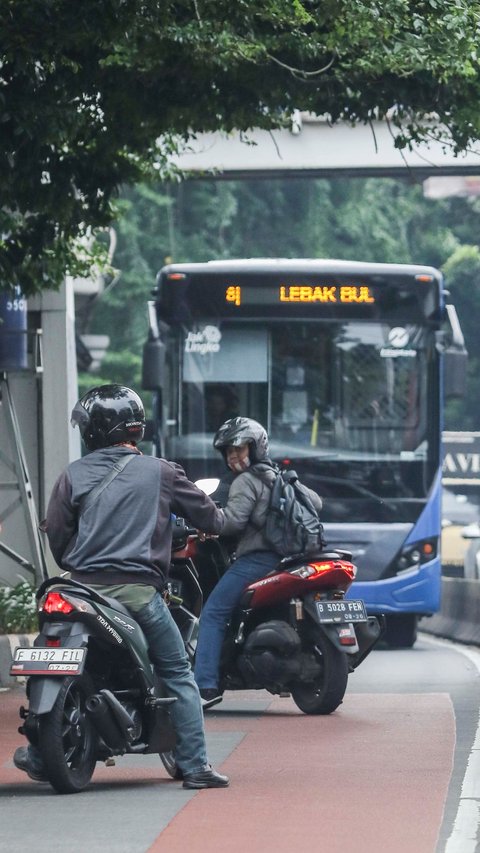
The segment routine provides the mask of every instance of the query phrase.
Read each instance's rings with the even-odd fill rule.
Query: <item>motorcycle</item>
[[[226,690],[265,689],[273,694],[290,695],[299,709],[306,714],[330,714],[342,703],[347,687],[348,677],[368,655],[383,634],[385,629],[383,617],[368,616],[363,601],[345,597],[357,573],[348,551],[319,550],[315,554],[290,556],[280,560],[276,568],[246,588],[228,626],[222,649],[220,671],[220,693]],[[205,599],[230,563],[229,553],[221,539],[215,538],[199,541],[196,531],[190,529],[185,548],[174,555],[169,583],[171,589],[189,611],[188,592],[183,588],[182,575],[187,564],[199,577]]]
[[[32,647],[15,649],[10,675],[27,677],[28,708],[20,707],[20,732],[39,750],[47,780],[58,793],[75,793],[84,789],[91,780],[97,761],[113,764],[117,755],[157,753],[171,778],[182,778],[175,760],[175,734],[169,712],[173,698],[168,697],[150,662],[145,635],[128,610],[121,603],[65,576],[44,580],[37,593],[40,632]],[[276,569],[247,587],[229,625],[222,652],[221,690],[265,689],[273,694],[290,695],[299,708],[307,714],[330,714],[340,705],[346,692],[348,677],[378,642],[383,630],[381,619],[368,616],[362,601],[344,599],[357,571],[346,551],[319,551],[316,555],[288,557],[280,561]],[[230,562],[224,542],[214,538],[201,541],[197,531],[178,518],[174,522],[171,569],[164,596],[181,633],[190,659],[193,663],[203,599]]]
[[[182,778],[175,761],[175,734],[169,712],[170,705],[177,700],[168,696],[150,661],[145,636],[130,612],[119,602],[67,577],[53,577],[43,582],[37,592],[40,631],[31,648],[17,648],[14,652],[10,674],[27,678],[28,708],[20,707],[21,724],[19,731],[39,751],[47,779],[56,792],[63,794],[80,792],[89,784],[98,760],[114,765],[116,755],[157,753],[170,776]],[[185,560],[177,568],[176,577],[189,603],[189,611],[172,590],[169,595],[169,604],[182,633],[188,653],[192,659],[202,602],[202,594],[194,568]],[[175,525],[173,550],[184,547],[186,540],[185,527],[182,522]]]

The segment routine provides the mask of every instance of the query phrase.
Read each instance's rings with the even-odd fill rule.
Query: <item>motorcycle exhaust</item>
[[[93,725],[104,741],[112,750],[125,752],[127,744],[131,742],[134,729],[134,722],[123,706],[109,690],[105,689],[87,698],[85,705],[86,711],[92,721]]]

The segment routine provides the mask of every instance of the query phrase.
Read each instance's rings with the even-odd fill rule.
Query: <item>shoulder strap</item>
[[[126,466],[133,458],[135,454],[130,454],[124,456],[113,465],[112,468],[102,480],[80,501],[79,507],[81,513],[85,512],[97,499],[104,490]]]

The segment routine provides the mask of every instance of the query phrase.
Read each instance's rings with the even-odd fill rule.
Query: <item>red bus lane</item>
[[[221,768],[232,777],[229,790],[201,792],[174,818],[150,848],[149,853],[184,853],[186,846],[190,853],[227,850],[231,853],[250,850],[278,853],[300,849],[345,853],[346,849],[362,853],[435,853],[451,771],[455,741],[455,719],[449,694],[443,693],[397,695],[350,694],[339,711],[328,717],[309,717],[299,712],[291,699],[274,699],[265,714],[250,719],[229,714],[227,701],[222,710],[208,716],[207,731],[212,733],[242,727],[246,735]]]
[[[27,702],[21,687],[0,694],[0,849],[60,853],[65,851],[64,827],[68,826],[68,848],[71,853],[105,853],[105,849],[129,853],[257,853],[283,853],[302,850],[323,853],[475,853],[480,822],[479,759],[480,654],[422,637],[411,651],[376,650],[351,680],[343,705],[330,716],[308,716],[299,711],[291,698],[275,698],[264,691],[226,692],[223,702],[205,714],[208,750],[214,765],[231,776],[230,789],[190,792],[168,777],[157,755],[133,755],[116,758],[114,767],[98,764],[91,784],[82,794],[59,798],[48,785],[37,784],[13,766],[13,751],[20,744],[18,706]]]

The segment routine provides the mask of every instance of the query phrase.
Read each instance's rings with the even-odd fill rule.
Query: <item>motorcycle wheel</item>
[[[175,754],[173,750],[168,751],[159,753],[160,758],[163,764],[165,769],[171,778],[179,780],[183,778],[182,773],[177,764],[175,758]]]
[[[97,735],[93,726],[85,712],[85,700],[93,690],[90,680],[86,675],[79,677],[66,677],[51,712],[39,717],[39,747],[47,777],[54,790],[61,794],[76,793],[84,789],[90,781],[96,764]]]
[[[348,680],[348,663],[346,654],[332,645],[323,634],[315,638],[315,647],[322,664],[322,672],[316,680],[311,682],[298,682],[291,687],[291,695],[298,708],[306,714],[317,715],[324,715],[332,713],[343,702]]]

